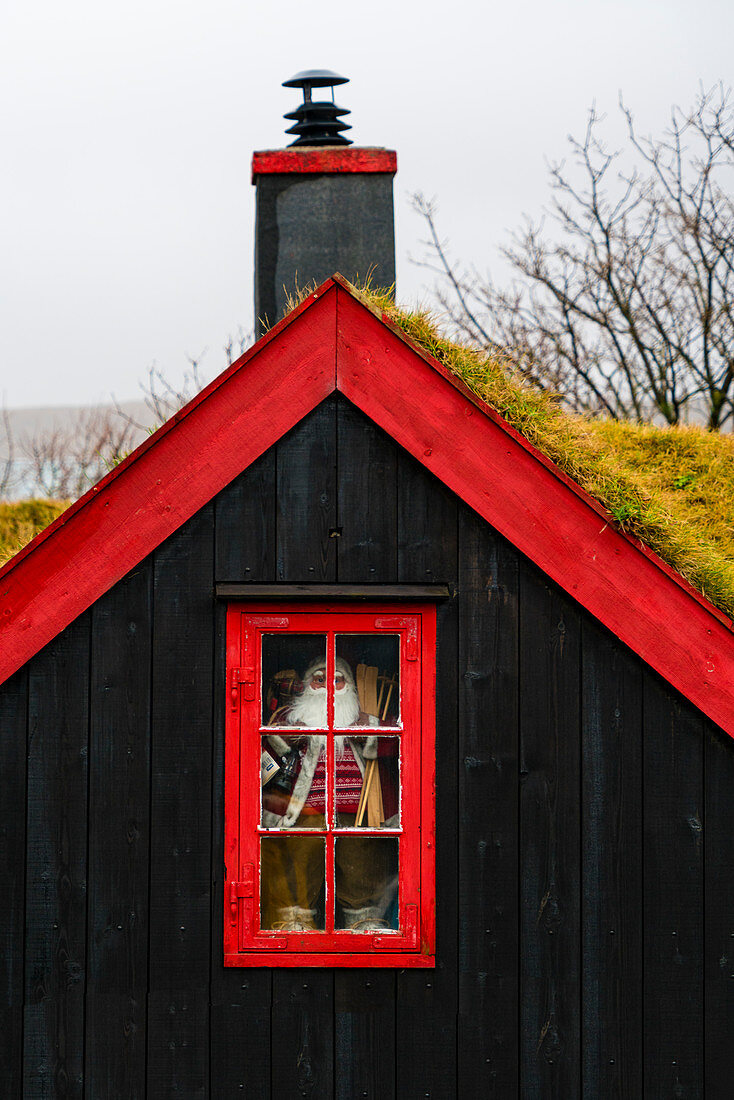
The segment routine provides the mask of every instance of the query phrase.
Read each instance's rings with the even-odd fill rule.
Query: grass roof
[[[367,288],[358,291],[366,304],[389,320],[460,379],[493,409],[607,509],[618,528],[639,538],[721,610],[734,617],[734,437],[693,426],[663,427],[571,414],[554,398],[530,388],[502,360],[448,338],[442,333],[439,319],[427,309],[409,310],[396,306],[388,293]]]
[[[447,338],[441,331],[439,320],[426,309],[410,310],[396,306],[389,293],[364,287],[358,292],[367,306],[390,321],[467,384],[481,398],[607,509],[617,527],[639,538],[719,608],[734,618],[734,437],[695,427],[659,427],[570,414],[553,398],[533,390],[515,377],[503,361]],[[66,508],[68,502],[30,501],[0,505],[0,565]],[[311,292],[312,287],[301,288],[291,306]]]
[[[71,502],[40,499],[33,499],[10,503],[0,503],[0,565],[2,565],[67,508]]]

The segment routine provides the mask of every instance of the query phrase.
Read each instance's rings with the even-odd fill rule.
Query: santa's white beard
[[[325,688],[315,689],[307,684],[302,694],[293,703],[288,712],[287,717],[289,724],[302,725],[311,728],[325,728],[327,724],[327,693]],[[334,726],[342,728],[352,726],[357,722],[360,711],[359,700],[356,687],[347,683],[344,688],[334,694]],[[343,755],[345,738],[336,736],[335,741],[337,759]]]

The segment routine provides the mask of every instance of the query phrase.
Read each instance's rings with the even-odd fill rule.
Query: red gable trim
[[[614,529],[603,510],[487,407],[436,363],[429,382],[425,363],[406,341],[340,289],[337,388],[557,583],[706,714],[734,737],[734,640],[729,621],[649,551]]]
[[[0,570],[0,684],[21,666],[293,426],[333,391],[335,382],[336,288],[329,283],[289,316],[108,475]]]
[[[734,737],[734,642],[729,621],[648,550],[614,529],[602,508],[434,361],[356,299],[347,285],[337,276],[322,287],[28,547],[0,570],[0,598],[4,623],[0,648],[0,683],[10,675],[330,393],[339,390],[715,722]]]
[[[393,175],[397,172],[397,156],[395,151],[377,147],[306,147],[254,152],[252,162],[252,184],[258,175],[271,174],[306,173],[387,173]]]

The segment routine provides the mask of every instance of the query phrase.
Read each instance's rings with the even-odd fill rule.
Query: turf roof
[[[446,338],[436,317],[426,310],[410,311],[395,305],[389,293],[364,287],[358,292],[367,306],[386,318],[458,377],[607,509],[616,527],[641,539],[721,610],[734,618],[734,437],[695,427],[658,427],[569,414],[550,396],[537,393],[518,380],[501,360]],[[68,502],[26,501],[0,505],[0,565],[66,508]],[[295,302],[308,295],[312,287],[300,289]]]
[[[68,507],[71,501],[40,500],[34,499],[8,503],[0,503],[0,567],[8,560]]]
[[[692,426],[663,427],[575,415],[563,409],[558,400],[529,388],[499,359],[447,338],[441,331],[439,320],[429,310],[410,311],[395,305],[389,293],[366,288],[359,292],[366,305],[389,320],[460,379],[609,511],[612,520],[618,528],[639,538],[721,610],[734,618],[734,437]]]

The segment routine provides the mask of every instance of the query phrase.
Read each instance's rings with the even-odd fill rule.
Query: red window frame
[[[435,965],[435,674],[436,615],[434,604],[392,603],[350,605],[341,603],[301,604],[235,602],[227,608],[227,692],[225,734],[225,851],[224,966],[372,966],[431,967]],[[356,932],[333,929],[333,916],[326,918],[326,931],[290,932],[260,929],[259,839],[265,835],[293,835],[295,831],[267,830],[260,826],[260,762],[262,725],[262,634],[282,632],[325,634],[327,638],[327,683],[334,682],[335,634],[399,634],[400,640],[401,724],[401,828],[395,831],[360,829],[360,835],[387,835],[399,837],[398,930]],[[326,824],[326,877],[333,883],[333,850],[341,830]],[[333,738],[327,737],[328,773],[333,769]]]

